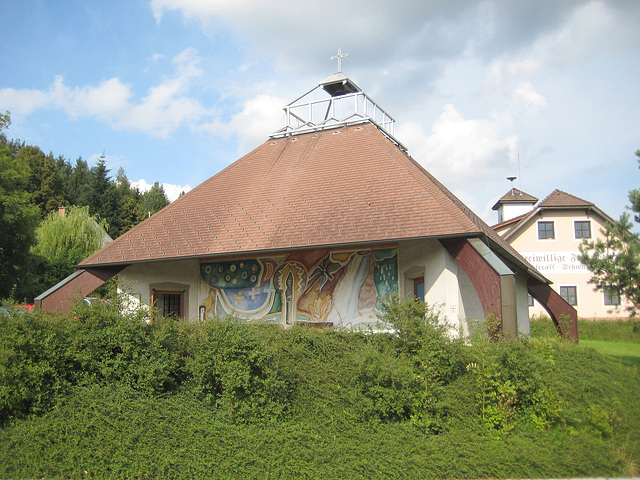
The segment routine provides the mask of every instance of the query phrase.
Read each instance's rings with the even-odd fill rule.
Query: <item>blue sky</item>
[[[640,174],[634,154],[640,145],[640,1],[433,1],[327,0],[323,2],[236,0],[114,0],[109,2],[86,0],[0,0],[0,29],[4,34],[0,55],[0,111],[10,110],[12,123],[7,135],[74,161],[80,156],[91,163],[104,151],[113,176],[122,165],[130,180],[142,184],[160,181],[171,196],[195,186],[267,140],[268,135],[284,125],[282,107],[336,71],[337,63],[330,60],[339,47],[350,55],[343,60],[343,71],[397,120],[395,136],[408,147],[409,153],[490,224],[497,219],[490,206],[509,189],[508,175],[520,176],[514,185],[542,199],[557,188],[594,202],[615,218],[625,210],[628,190],[640,187]]]

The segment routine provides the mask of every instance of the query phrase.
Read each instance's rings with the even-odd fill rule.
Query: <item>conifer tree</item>
[[[156,181],[149,190],[143,194],[141,200],[143,212],[148,216],[150,214],[152,215],[159,211],[170,203],[162,186]]]
[[[88,190],[90,179],[90,174],[87,162],[82,159],[82,157],[78,157],[69,177],[68,178],[66,186],[66,196],[67,204],[70,205],[82,206],[89,205]]]
[[[88,188],[88,203],[91,214],[105,220],[110,226],[108,231],[110,235],[117,236],[117,232],[119,225],[117,207],[116,188],[109,175],[109,170],[106,166],[106,159],[104,153],[98,158],[96,165],[90,169],[90,176]]]
[[[630,302],[629,312],[633,317],[640,309],[640,239],[636,233],[632,232],[633,226],[629,214],[625,212],[621,216],[619,220],[612,223],[607,223],[602,231],[604,238],[596,240],[584,240],[580,247],[581,254],[579,259],[593,274],[590,281],[598,290],[615,292],[623,296]],[[640,189],[634,189],[629,192],[628,196],[631,204],[629,208],[634,214],[635,221],[640,223]],[[640,149],[635,153],[640,166]]]
[[[144,213],[141,204],[141,194],[137,188],[132,188],[122,166],[116,176],[116,187],[119,215],[119,221],[117,235],[119,236],[132,228],[144,219]]]

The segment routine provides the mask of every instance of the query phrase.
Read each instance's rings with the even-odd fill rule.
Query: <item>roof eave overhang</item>
[[[489,247],[496,250],[500,255],[502,257],[510,263],[514,264],[520,270],[526,273],[532,277],[544,283],[549,284],[554,283],[535,269],[519,260],[518,258],[514,256],[499,244],[487,236],[483,235],[485,241]]]
[[[168,257],[108,262],[102,262],[76,265],[76,269],[96,268],[116,266],[121,266],[126,267],[131,265],[166,261],[189,260],[207,258],[232,257],[261,254],[259,255],[277,254],[285,252],[321,249],[344,248],[354,248],[354,247],[396,244],[402,242],[429,239],[437,240],[451,238],[476,238],[484,236],[481,231],[467,233],[455,233],[443,235],[404,237],[398,238],[376,239],[365,241],[333,243],[298,246],[286,246],[267,249],[242,250],[219,252],[209,252],[189,255]]]

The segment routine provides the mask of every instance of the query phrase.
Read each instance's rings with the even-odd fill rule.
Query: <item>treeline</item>
[[[82,212],[88,213],[87,220],[104,228],[110,237],[114,239],[135,226],[147,217],[170,204],[162,186],[156,181],[149,191],[143,193],[131,186],[124,169],[120,167],[114,179],[107,168],[104,154],[99,157],[95,165],[91,166],[80,157],[73,162],[61,155],[46,154],[38,147],[7,138],[4,131],[10,124],[10,115],[0,113],[0,299],[10,298],[29,301],[64,277],[57,278],[71,271],[74,265],[50,265],[56,259],[48,259],[34,252],[43,237],[36,232],[50,217],[51,212],[57,212],[60,207],[86,207]],[[76,245],[69,245],[70,249],[78,250]]]

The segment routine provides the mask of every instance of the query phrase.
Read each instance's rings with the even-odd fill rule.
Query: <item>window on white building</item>
[[[577,286],[560,286],[560,296],[568,303],[573,306],[577,305]]]
[[[424,276],[422,276],[414,279],[413,278],[414,288],[414,295],[419,301],[423,301],[425,300],[424,295],[425,295],[424,284]]]
[[[587,239],[591,238],[591,222],[587,220],[588,221],[574,221],[574,227],[575,239]]]
[[[604,301],[604,306],[620,306],[620,296],[619,292],[615,289],[611,287],[606,287],[603,289]]]
[[[171,316],[178,318],[183,318],[184,314],[184,292],[178,291],[152,290],[152,304],[159,309],[157,310],[162,316],[167,317]]]
[[[538,239],[555,239],[554,225],[554,221],[541,221],[537,223],[538,227]]]

